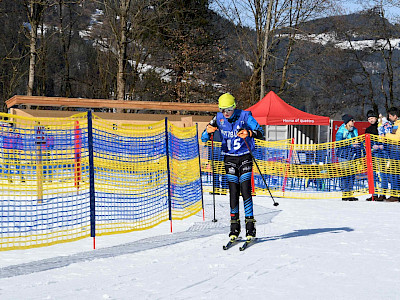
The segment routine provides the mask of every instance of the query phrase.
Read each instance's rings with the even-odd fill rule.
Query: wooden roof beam
[[[93,108],[108,108],[131,109],[164,110],[162,111],[187,111],[210,112],[217,112],[219,109],[217,104],[195,103],[181,103],[167,102],[145,101],[112,100],[96,99],[73,98],[55,97],[31,96],[26,96],[16,95],[6,101],[7,109],[17,105],[51,106],[54,107],[70,107]]]

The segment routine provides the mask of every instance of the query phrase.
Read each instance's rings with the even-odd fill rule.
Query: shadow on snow
[[[306,236],[323,233],[340,233],[344,231],[347,232],[351,232],[355,230],[349,227],[340,227],[338,228],[324,228],[308,229],[296,230],[293,232],[285,234],[278,236],[267,237],[257,238],[257,243],[282,239],[286,239],[291,238]]]

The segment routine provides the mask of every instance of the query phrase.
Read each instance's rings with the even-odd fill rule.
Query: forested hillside
[[[229,91],[237,97],[239,107],[246,108],[260,99],[260,90],[263,32],[266,19],[262,19],[260,27],[251,29],[229,21],[227,16],[210,9],[210,1],[152,0],[143,1],[131,0],[76,0],[72,1],[54,0],[2,0],[0,4],[0,91],[0,100],[4,107],[4,101],[17,94],[110,99],[186,102],[214,102],[222,92]],[[274,18],[269,31],[265,64],[265,91],[273,90],[289,103],[302,110],[337,118],[346,110],[362,119],[366,110],[376,108],[385,113],[385,108],[398,104],[399,38],[398,26],[389,23],[381,9],[371,9],[358,14],[310,19],[298,17],[295,22],[279,22]]]

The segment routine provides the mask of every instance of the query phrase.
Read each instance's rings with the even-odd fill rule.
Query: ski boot
[[[233,240],[237,238],[238,238],[239,235],[241,231],[240,220],[241,219],[233,219],[229,222],[231,222],[230,229],[229,237]]]
[[[249,239],[255,238],[256,234],[255,221],[254,217],[247,217],[245,218],[246,228],[246,238]]]

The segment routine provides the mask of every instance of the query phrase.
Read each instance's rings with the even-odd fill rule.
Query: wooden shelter
[[[26,96],[16,95],[6,101],[7,108],[22,105],[31,105],[38,106],[59,107],[92,108],[108,108],[146,110],[182,111],[211,112],[218,112],[218,104],[192,103],[162,102],[152,101],[136,101],[114,100],[94,99],[72,98],[54,97],[32,96]]]
[[[193,123],[198,123],[200,133],[212,118],[212,114],[219,111],[218,104],[194,103],[161,102],[155,101],[135,101],[115,100],[95,99],[73,98],[16,95],[5,102],[9,113],[22,116],[39,117],[48,117],[61,118],[71,116],[84,109],[126,109],[142,111],[165,111],[167,114],[131,113],[118,113],[94,112],[98,117],[112,121],[117,124],[121,123],[140,124],[145,124],[160,121],[166,117],[173,123],[178,126],[183,127],[193,126]],[[208,112],[212,113],[210,116],[188,115],[174,114],[171,112]],[[41,109],[27,109],[30,106],[34,106]],[[50,107],[53,109],[42,109],[44,107]],[[68,110],[62,110],[60,109],[68,108]]]

